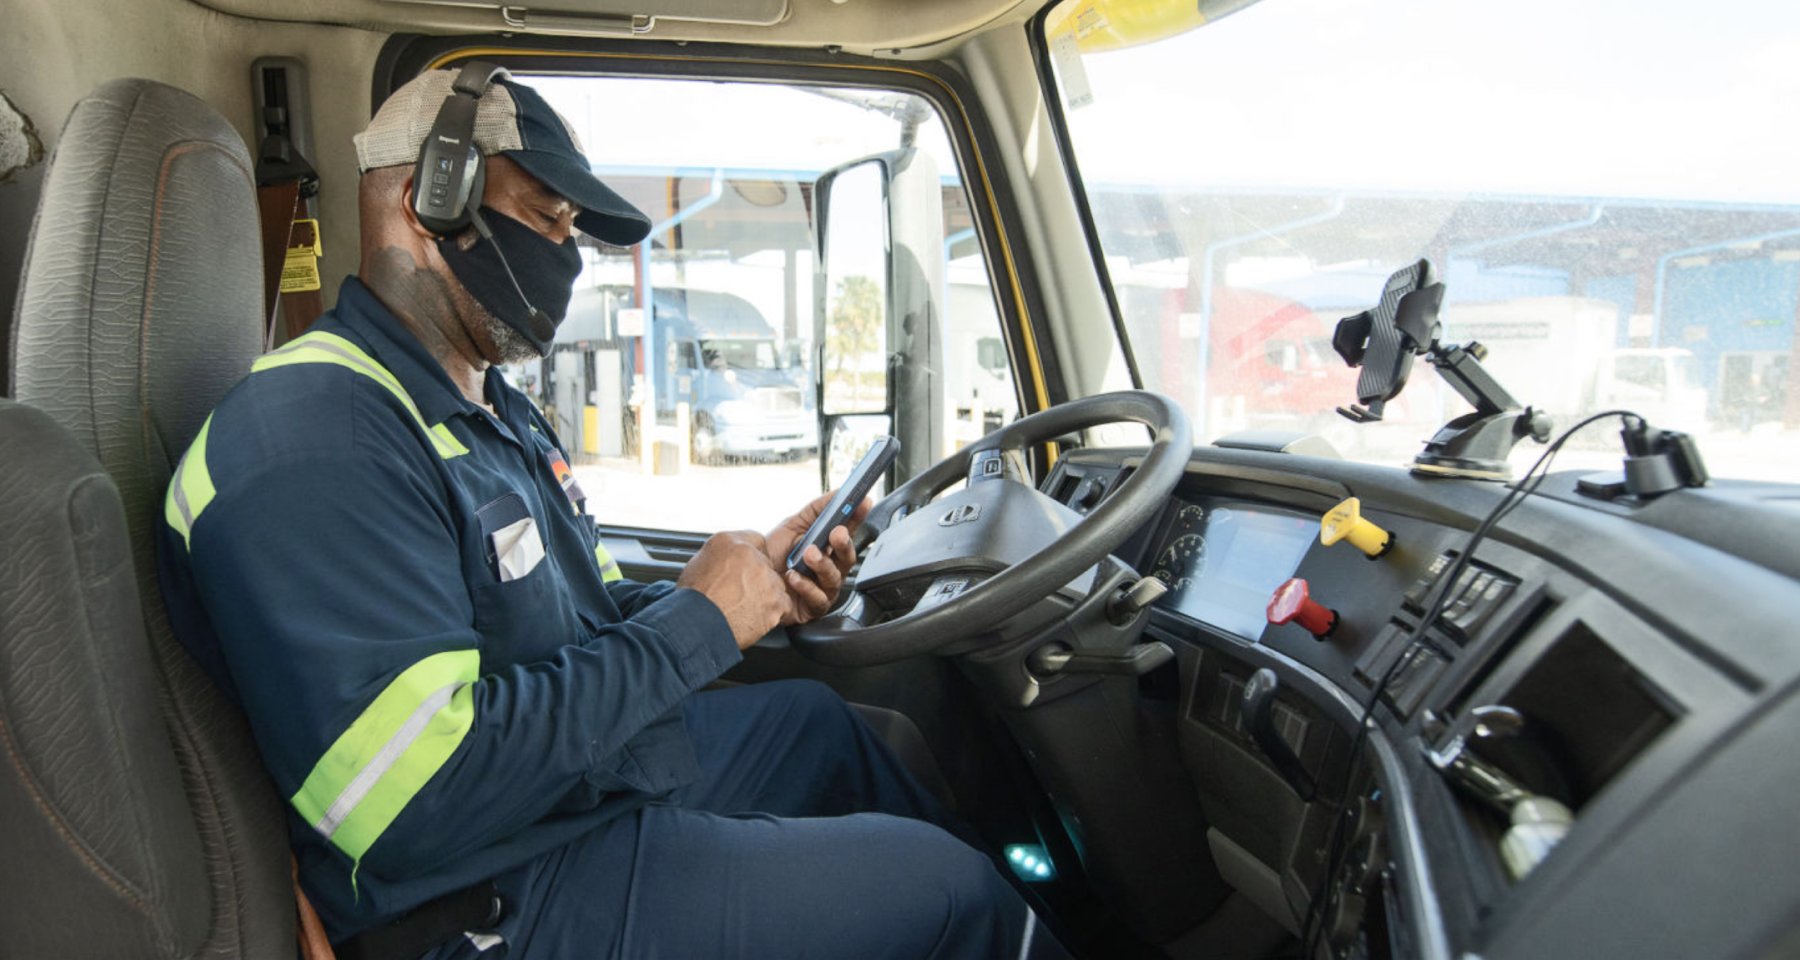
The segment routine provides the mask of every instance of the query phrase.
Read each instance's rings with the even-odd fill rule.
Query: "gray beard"
[[[491,312],[483,308],[480,312],[485,330],[495,345],[502,364],[515,364],[537,359],[541,356],[533,344],[521,334]]]

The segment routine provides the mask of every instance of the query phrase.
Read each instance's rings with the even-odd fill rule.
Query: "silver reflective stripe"
[[[1035,914],[1027,907],[1027,918],[1021,947],[1018,956],[1022,960],[1028,956],[1033,940],[1036,925]]]
[[[372,365],[362,357],[345,350],[330,342],[321,339],[306,341],[306,349],[326,352],[345,360],[384,384],[396,389],[400,388],[398,381],[386,370]],[[416,406],[402,388],[400,394],[416,417],[419,416]]]
[[[189,504],[183,482],[184,478],[183,469],[187,464],[187,456],[185,453],[175,469],[170,487],[174,502],[187,530],[191,532],[195,518]]]
[[[338,363],[379,383],[397,399],[425,433],[442,459],[449,460],[469,452],[446,424],[428,425],[412,397],[392,373],[348,342],[334,342],[342,339],[328,333],[314,332],[305,335],[282,348],[257,360],[252,366],[253,372],[294,363]]]
[[[314,827],[325,838],[330,839],[341,824],[423,731],[435,714],[448,703],[456,692],[466,684],[459,682],[443,686],[426,698],[413,712],[382,748],[337,797]]]

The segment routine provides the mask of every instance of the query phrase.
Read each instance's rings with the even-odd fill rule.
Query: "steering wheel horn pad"
[[[1065,587],[1089,588],[1095,566],[1156,513],[1181,477],[1192,451],[1191,431],[1184,413],[1172,399],[1144,391],[1124,391],[1079,399],[1021,419],[952,454],[908,481],[873,507],[864,524],[876,539],[865,553],[858,580],[837,611],[788,631],[799,652],[826,665],[851,667],[883,664],[934,651],[988,630]],[[1019,451],[1089,427],[1132,421],[1149,427],[1155,438],[1139,467],[1085,517],[1028,485],[1011,481],[974,483],[938,501],[932,498],[967,476],[972,459],[988,450]],[[883,623],[858,622],[897,613]]]

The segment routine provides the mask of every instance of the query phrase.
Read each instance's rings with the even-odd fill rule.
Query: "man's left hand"
[[[827,612],[835,602],[844,579],[856,559],[851,534],[859,526],[871,507],[872,501],[865,499],[846,522],[832,529],[829,536],[829,552],[809,546],[802,561],[813,574],[810,578],[800,572],[786,570],[786,557],[831,498],[832,493],[825,493],[812,501],[769,533],[766,539],[766,547],[771,562],[782,576],[788,588],[789,609],[782,618],[783,626],[808,622]]]

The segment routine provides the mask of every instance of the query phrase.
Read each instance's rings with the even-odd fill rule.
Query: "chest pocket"
[[[547,559],[523,577],[503,582],[490,579],[480,583],[472,593],[475,627],[485,640],[483,649],[495,652],[500,658],[522,661],[534,659],[546,651],[521,649],[529,643],[533,634],[547,638],[547,649],[553,649],[559,640],[573,634],[566,623],[559,629],[558,619],[570,619],[572,612],[553,588],[552,562]]]
[[[475,627],[485,639],[484,649],[491,651],[499,661],[527,661],[547,655],[560,643],[575,632],[576,614],[565,591],[556,588],[556,561],[547,539],[549,534],[529,510],[523,495],[508,491],[476,510],[476,523],[485,565],[471,593]]]

